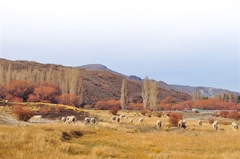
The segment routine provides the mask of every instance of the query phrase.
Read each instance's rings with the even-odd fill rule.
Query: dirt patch
[[[84,120],[85,117],[89,115],[87,112],[82,111],[78,111],[66,109],[62,110],[58,112],[54,111],[50,111],[46,113],[38,112],[35,113],[35,115],[41,115],[43,119],[44,118],[52,120],[61,120],[62,117],[65,117],[73,115],[74,116],[78,119],[76,120]]]
[[[28,123],[26,122],[16,120],[15,118],[6,112],[2,112],[1,114],[0,112],[0,124],[13,125],[28,125]]]
[[[9,107],[2,106],[0,112],[0,124],[11,125],[29,125],[39,123],[45,123],[58,122],[60,121],[62,117],[66,117],[72,115],[74,115],[77,119],[78,121],[82,121],[87,116],[89,116],[89,113],[78,109],[74,109],[62,108],[61,110],[57,110],[53,108],[45,106],[31,108],[34,110],[34,115],[30,120],[26,122],[22,121],[18,121],[13,115],[10,114],[13,114],[12,109]]]

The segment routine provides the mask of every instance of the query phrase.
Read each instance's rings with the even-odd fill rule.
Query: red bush
[[[210,124],[213,124],[215,120],[216,119],[210,118],[208,120]]]
[[[119,106],[114,106],[109,109],[109,110],[111,114],[116,115],[117,115],[119,108]]]
[[[240,120],[240,115],[238,111],[233,111],[228,114],[228,118],[235,119],[236,120]]]
[[[63,106],[59,106],[57,104],[54,108],[56,113],[57,111],[58,113],[64,110],[65,108]]]
[[[129,103],[128,108],[130,110],[141,110],[143,108],[143,104],[141,103]]]
[[[147,113],[147,110],[144,108],[142,108],[140,112],[143,116],[144,115]]]
[[[156,116],[160,118],[162,116],[162,112],[156,112]]]
[[[34,114],[32,110],[28,109],[23,109],[23,106],[15,105],[17,106],[13,106],[13,111],[16,116],[18,120],[22,121],[26,121],[25,122],[29,120]]]
[[[182,119],[182,113],[170,113],[169,117],[169,121],[170,125],[175,126],[177,126],[179,121]]]
[[[227,118],[229,116],[230,112],[228,111],[221,111],[219,115],[219,116],[223,118]]]

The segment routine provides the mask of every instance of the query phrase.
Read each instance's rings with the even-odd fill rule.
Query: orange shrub
[[[46,114],[50,112],[50,109],[46,107],[43,107],[39,109],[39,112],[43,114]]]
[[[23,102],[23,99],[19,97],[13,97],[12,102]]]
[[[162,116],[162,112],[157,111],[156,114],[156,116],[160,118]]]
[[[177,126],[179,121],[182,119],[182,113],[170,113],[169,117],[169,121],[170,125],[175,126]]]
[[[233,111],[228,114],[228,118],[235,119],[236,120],[240,120],[240,115],[238,111]]]
[[[143,104],[141,103],[129,103],[128,108],[130,110],[141,110],[143,108]]]
[[[114,106],[109,109],[109,110],[111,114],[116,115],[117,115],[119,108],[119,106]]]
[[[227,118],[229,116],[230,112],[228,111],[221,111],[219,115],[219,116],[223,118]]]
[[[64,110],[65,108],[63,106],[59,106],[57,104],[54,108],[56,113],[57,111],[58,113]]]
[[[147,110],[144,108],[142,108],[140,112],[143,116],[144,115],[147,113]]]
[[[17,105],[13,106],[13,111],[16,116],[18,120],[22,121],[26,121],[25,122],[29,120],[34,114],[32,110],[28,109],[23,109],[23,106],[22,106]]]
[[[117,106],[120,107],[120,101],[118,100],[111,100],[105,101],[99,100],[101,101],[97,101],[94,106],[95,109],[104,110],[108,110],[112,108],[113,106]]]
[[[213,124],[215,120],[216,119],[210,118],[208,120],[210,124]]]

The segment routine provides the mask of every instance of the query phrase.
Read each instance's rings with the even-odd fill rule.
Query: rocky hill
[[[239,92],[235,92],[223,89],[216,88],[210,87],[196,87],[179,85],[167,84],[166,82],[162,81],[158,81],[158,83],[159,87],[163,89],[176,91],[179,92],[185,92],[191,95],[192,95],[195,89],[198,89],[203,97],[214,97],[214,95],[219,94],[226,94],[235,93],[238,97],[240,94]],[[138,81],[142,81],[142,79],[141,78],[134,75],[132,75],[128,76],[111,70],[112,69],[108,69],[106,66],[99,64],[88,64],[90,65],[85,65],[78,67],[80,68],[84,68],[87,70],[97,70],[106,71],[111,73],[116,74],[129,79],[130,80]]]
[[[60,65],[50,64],[42,64],[37,62],[31,61],[24,61],[20,60],[16,61],[12,61],[0,58],[0,80],[5,82],[7,84],[6,79],[16,80],[25,80],[37,83],[45,80],[51,82],[53,82],[61,88],[62,88],[62,92],[68,92],[69,87],[75,86],[76,81],[78,81],[74,79],[82,79],[83,99],[83,104],[93,104],[99,100],[103,100],[120,99],[122,81],[126,76],[110,70],[102,65],[91,65],[95,67],[95,68],[87,66],[75,68],[73,67],[68,67]],[[133,80],[128,79],[128,83],[129,99],[132,101],[141,101],[142,80]],[[167,96],[171,96],[176,98],[180,101],[191,99],[191,95],[177,91],[159,88],[160,93],[159,96],[159,101],[167,97]],[[64,84],[66,87],[61,86]]]
[[[199,90],[199,91],[201,94],[201,96],[206,97],[214,97],[214,95],[219,94],[229,94],[233,93],[237,95],[238,97],[240,94],[239,92],[230,91],[225,89],[224,89],[209,87],[201,87],[203,86],[195,87],[188,86],[176,85],[169,85],[171,89],[178,91],[185,92],[190,93],[188,94],[193,94],[193,93],[195,89]]]

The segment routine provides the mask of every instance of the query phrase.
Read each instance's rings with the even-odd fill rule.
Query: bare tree
[[[201,99],[200,91],[196,88],[195,87],[192,97],[193,95],[193,101],[197,101]]]
[[[150,94],[149,89],[150,85],[149,87],[149,81],[148,76],[146,76],[143,82],[142,91],[143,106],[145,109],[148,109],[150,106],[149,98]]]
[[[143,82],[142,93],[143,103],[143,107],[146,109],[155,109],[157,107],[158,97],[159,92],[158,83],[155,81],[149,80],[147,76],[146,77]]]
[[[122,110],[126,109],[128,104],[128,91],[127,87],[128,83],[127,85],[127,80],[124,78],[123,78],[121,90],[121,100],[120,98],[121,106]]]
[[[149,101],[150,103],[150,107],[153,111],[157,106],[158,100],[159,89],[158,84],[156,81],[150,81],[149,86],[150,84],[150,94],[149,98],[150,97]]]

